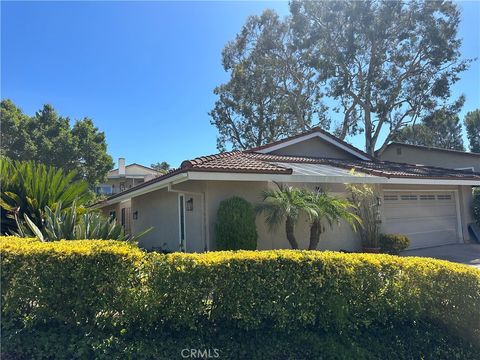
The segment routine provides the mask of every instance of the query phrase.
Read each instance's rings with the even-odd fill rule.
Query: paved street
[[[453,245],[447,245],[435,247],[405,251],[400,254],[403,256],[414,256],[429,257],[461,263],[473,266],[480,269],[480,244],[457,244]]]

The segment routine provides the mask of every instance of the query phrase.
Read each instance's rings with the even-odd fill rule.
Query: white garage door
[[[457,214],[455,196],[455,192],[396,192],[384,191],[384,207],[385,221],[384,232],[404,234],[410,238],[411,244],[410,249],[450,244],[459,242]]]

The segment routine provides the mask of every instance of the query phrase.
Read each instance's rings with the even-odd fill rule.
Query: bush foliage
[[[480,225],[480,187],[478,187],[473,190],[473,199],[472,208],[473,216],[474,220],[479,227]]]
[[[257,234],[255,220],[255,213],[251,203],[240,197],[232,197],[221,202],[217,214],[217,222],[215,228],[215,232],[217,249],[222,250],[255,250],[257,246]]]
[[[252,252],[246,251],[197,254],[170,254],[146,253],[124,242],[94,240],[46,242],[8,237],[1,239],[2,355],[23,358],[180,358],[180,351],[186,347],[218,347],[227,358],[275,359],[342,358],[388,358],[394,354],[396,359],[424,358],[428,359],[451,358],[474,359],[479,350],[477,342],[480,335],[480,272],[473,268],[438,260],[383,255],[287,250]]]
[[[400,234],[381,234],[379,240],[379,245],[382,251],[389,254],[396,255],[407,248],[410,244],[410,240],[407,236]]]

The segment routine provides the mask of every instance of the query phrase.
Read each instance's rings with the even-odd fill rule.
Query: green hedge
[[[401,234],[381,234],[379,240],[379,245],[382,252],[393,255],[397,255],[408,247],[410,246],[410,242],[409,238],[405,235]]]
[[[472,208],[473,218],[479,227],[480,225],[480,187],[478,187],[473,189],[473,197]]]
[[[230,358],[264,358],[276,359],[288,349],[284,358],[307,359],[321,354],[326,358],[387,358],[394,351],[402,355],[394,358],[433,358],[475,358],[480,334],[480,271],[466,266],[437,260],[385,255],[285,250],[253,252],[215,252],[204,254],[147,254],[128,244],[112,241],[66,241],[43,243],[30,239],[1,238],[2,356],[20,358],[180,358],[179,352],[186,346],[217,346]],[[383,342],[391,342],[388,350]]]
[[[257,246],[257,241],[258,235],[256,229],[256,216],[252,204],[240,197],[232,197],[221,202],[217,214],[217,222],[215,225],[215,239],[218,250],[256,250]]]

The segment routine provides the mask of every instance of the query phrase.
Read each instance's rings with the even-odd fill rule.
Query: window
[[[417,200],[417,195],[409,194],[404,194],[406,195],[401,195],[401,200]]]
[[[113,210],[109,212],[109,217],[112,219],[116,219],[116,211]]]
[[[384,201],[394,201],[398,200],[398,195],[384,195]]]
[[[402,155],[402,148],[401,147],[397,147],[396,150],[397,155]]]
[[[125,208],[122,208],[121,211],[121,224],[124,228],[125,230],[125,219],[126,221],[125,216],[126,218],[125,213]]]
[[[420,200],[435,200],[435,195],[430,195],[432,194],[425,195],[423,194],[419,196]]]
[[[439,195],[441,194],[437,195],[437,200],[450,200],[452,199],[451,195],[443,194]]]

